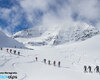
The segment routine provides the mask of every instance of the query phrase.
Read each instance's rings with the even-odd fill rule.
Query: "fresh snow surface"
[[[0,32],[0,47],[5,47],[16,48],[14,47],[21,48],[25,48],[23,44],[18,42],[18,41],[15,40],[7,36],[1,31]]]
[[[18,80],[100,80],[100,73],[96,73],[94,70],[95,66],[98,65],[100,66],[100,35],[98,35],[86,40],[81,42],[77,42],[69,45],[65,44],[57,46],[53,47],[55,46],[34,47],[36,46],[32,47],[32,46],[30,47],[35,49],[34,50],[22,49],[13,48],[13,50],[19,51],[21,52],[20,56],[16,55],[15,55],[12,53],[8,53],[6,50],[6,48],[3,48],[2,52],[0,49],[0,72],[10,71],[14,72],[14,71],[18,73]],[[84,65],[91,66],[92,66],[92,73],[84,73],[84,68],[83,70]],[[59,68],[56,63],[56,66],[53,66],[52,62],[55,60],[56,62],[61,61],[61,67]],[[51,61],[51,65],[45,64],[43,63],[43,59],[46,59]],[[35,61],[35,57],[38,57],[38,61]]]

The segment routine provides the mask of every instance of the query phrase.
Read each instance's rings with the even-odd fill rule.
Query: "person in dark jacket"
[[[16,49],[16,46],[15,47]]]
[[[10,53],[12,53],[12,49],[10,49]]]
[[[48,64],[50,65],[50,60],[48,60]]]
[[[91,70],[91,66],[88,66],[89,72],[93,72]]]
[[[18,52],[18,55],[20,55],[20,52]]]
[[[44,59],[44,63],[46,63],[46,59]]]
[[[99,66],[97,65],[94,70],[96,70],[97,73],[99,73]]]
[[[16,50],[14,50],[14,54],[16,54]]]
[[[3,50],[3,48],[0,49]]]
[[[58,65],[59,68],[61,63],[61,62],[59,60]]]

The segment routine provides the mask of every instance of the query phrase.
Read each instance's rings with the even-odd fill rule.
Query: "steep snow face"
[[[65,28],[67,27],[62,28],[59,32],[55,39],[53,44],[56,45],[68,42],[77,41],[83,41],[89,38],[90,38],[95,35],[99,33],[99,31],[94,27],[85,23],[81,24],[81,23],[76,24],[78,23],[75,24],[72,26]]]
[[[36,46],[49,45],[57,45],[66,43],[71,42],[82,41],[92,37],[93,36],[99,33],[99,31],[94,27],[85,23],[78,22],[76,23],[72,23],[70,26],[65,24],[63,25],[48,27],[37,27],[30,29],[18,32],[19,33],[14,34],[14,36],[13,37],[17,40],[21,42],[23,42],[23,43],[28,45],[28,44],[32,46]]]
[[[19,48],[25,48],[23,44],[18,42],[18,41],[15,40],[7,36],[2,32],[0,30],[0,47],[5,47],[16,48],[14,47]]]

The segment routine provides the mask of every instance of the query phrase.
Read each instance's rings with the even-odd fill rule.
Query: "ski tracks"
[[[21,62],[17,61],[17,62],[12,63],[12,67],[15,69],[17,69],[20,73],[24,75],[23,77],[18,80],[24,80],[28,77],[26,73],[22,73],[24,72],[20,69],[18,68],[17,67],[18,64],[31,63],[36,62],[33,60],[28,61],[26,60],[25,62]],[[34,54],[36,55],[31,55],[23,56],[24,55],[19,56],[19,60],[23,57],[24,59],[28,57],[33,57],[34,56],[34,57],[38,55],[39,54]],[[17,57],[16,59],[18,59]]]

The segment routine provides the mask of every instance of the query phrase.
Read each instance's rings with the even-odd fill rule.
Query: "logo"
[[[6,80],[14,80],[12,79],[16,80],[17,78],[17,72],[0,72],[0,80],[4,79],[3,80],[5,79]]]

